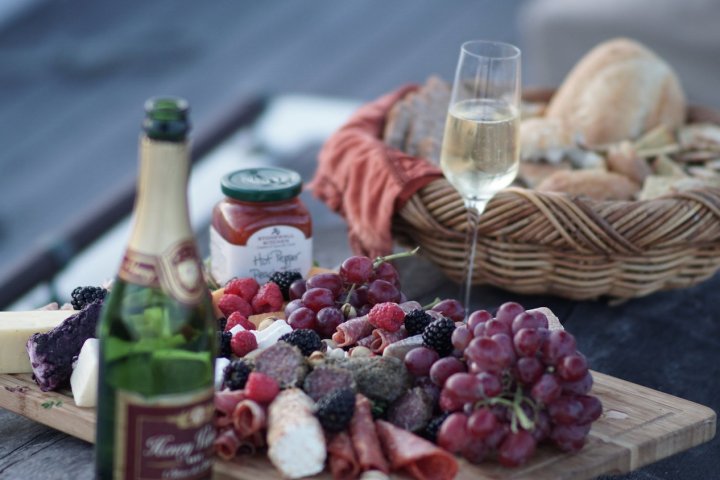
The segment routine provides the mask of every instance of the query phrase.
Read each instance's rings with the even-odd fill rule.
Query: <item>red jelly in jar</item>
[[[238,170],[222,177],[221,188],[226,197],[214,207],[210,232],[211,272],[215,280],[222,285],[234,277],[254,277],[262,286],[275,271],[296,271],[305,277],[312,266],[312,224],[309,212],[299,197],[302,190],[302,180],[298,173],[287,169],[271,167]]]

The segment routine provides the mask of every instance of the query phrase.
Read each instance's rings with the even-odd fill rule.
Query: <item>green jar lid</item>
[[[225,175],[221,181],[221,190],[227,196],[234,199],[251,202],[269,202],[287,200],[298,196],[302,190],[302,179],[298,173],[287,169],[276,167],[263,167],[238,170]]]

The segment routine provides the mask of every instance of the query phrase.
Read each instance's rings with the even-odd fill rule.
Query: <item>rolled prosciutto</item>
[[[245,398],[244,392],[241,390],[237,390],[233,391],[228,389],[225,389],[220,391],[216,391],[214,397],[215,410],[227,416],[231,416],[237,404]]]
[[[450,453],[430,442],[416,435],[382,420],[375,421],[377,430],[383,449],[389,460],[393,471],[402,470],[419,480],[452,480],[458,472],[458,465],[454,456]]]
[[[358,346],[364,346],[370,348],[371,345],[375,337],[372,334],[362,338],[356,342],[357,347]]]
[[[361,473],[361,468],[354,450],[351,439],[347,432],[340,432],[333,437],[328,443],[327,448],[329,458],[328,462],[331,473],[334,479],[339,480],[356,478]]]
[[[402,327],[394,333],[383,329],[375,329],[372,333],[372,339],[370,347],[374,354],[382,354],[386,348],[390,345],[406,338],[407,338],[407,333],[406,328]]]
[[[234,458],[241,444],[240,440],[237,436],[232,428],[228,428],[218,434],[214,442],[214,450],[219,457],[225,460],[229,460]]]
[[[232,415],[234,428],[237,434],[241,438],[246,438],[264,429],[267,425],[267,417],[265,408],[253,400],[245,399],[237,404]]]
[[[344,347],[354,345],[362,338],[366,337],[371,334],[375,327],[369,323],[366,315],[362,317],[354,318],[338,325],[336,331],[332,336],[332,340],[335,341],[338,347]]]
[[[361,394],[356,394],[356,400],[355,411],[350,424],[350,433],[352,444],[357,456],[362,471],[371,470],[379,470],[385,473],[389,473],[389,466],[381,449],[371,411],[371,405],[369,400]]]

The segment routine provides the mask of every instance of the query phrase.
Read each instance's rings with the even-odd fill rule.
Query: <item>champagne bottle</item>
[[[134,215],[134,226],[116,281],[103,307],[99,326],[100,356],[96,458],[96,474],[98,479],[202,479],[211,477],[214,431],[212,423],[214,363],[216,347],[215,321],[190,224],[187,203],[187,185],[189,170],[189,148],[186,139],[189,128],[187,101],[174,98],[148,99],[140,144],[140,169]]]

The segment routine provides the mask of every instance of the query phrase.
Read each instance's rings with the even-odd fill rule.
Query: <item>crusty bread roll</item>
[[[549,176],[538,185],[536,191],[561,192],[576,196],[586,196],[596,200],[632,200],[640,190],[640,186],[622,175],[615,173],[598,170],[575,170],[571,171],[559,171]]]
[[[553,163],[559,163],[563,155],[565,150],[573,146],[573,139],[569,129],[565,128],[563,124],[559,119],[555,118],[552,119],[540,117],[526,119],[521,121],[519,130],[521,158],[526,159],[544,158]]]
[[[633,145],[630,141],[623,141],[617,144],[611,145],[608,151],[606,160],[608,168],[611,171],[624,175],[636,183],[642,185],[645,180],[652,172],[646,160],[638,155]]]
[[[569,74],[548,105],[545,117],[559,119],[574,134],[580,134],[588,145],[598,145],[636,138],[662,123],[672,130],[683,124],[685,117],[685,97],[677,77],[669,65],[644,46],[632,40],[620,38],[605,42],[597,46],[581,59]]]

